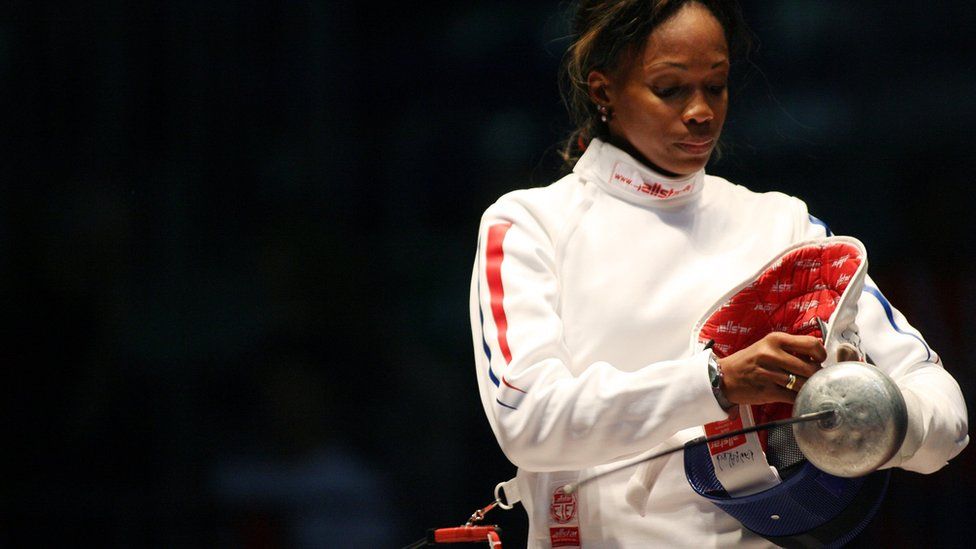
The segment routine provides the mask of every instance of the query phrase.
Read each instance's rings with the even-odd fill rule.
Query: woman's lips
[[[706,140],[694,140],[679,142],[676,145],[689,154],[697,156],[710,153],[715,143],[714,139],[708,139]]]

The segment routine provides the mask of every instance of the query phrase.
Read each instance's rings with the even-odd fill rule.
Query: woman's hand
[[[806,379],[820,369],[820,365],[826,358],[826,351],[820,339],[810,336],[800,336],[774,331],[748,347],[719,360],[722,373],[722,392],[729,401],[738,404],[760,404],[774,402],[792,403]],[[797,377],[791,391],[787,387],[790,373]]]

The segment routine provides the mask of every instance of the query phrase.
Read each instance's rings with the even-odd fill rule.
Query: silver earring
[[[609,108],[605,105],[598,105],[597,109],[601,116],[600,117],[602,122],[605,123],[607,122],[609,117],[610,117],[610,113]]]

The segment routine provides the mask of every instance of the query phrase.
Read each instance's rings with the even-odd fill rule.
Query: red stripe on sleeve
[[[490,226],[486,247],[486,276],[489,289],[491,310],[498,334],[497,336],[500,349],[508,365],[511,361],[511,353],[507,340],[507,321],[503,305],[504,291],[501,275],[501,267],[504,257],[503,242],[506,234],[512,224],[498,224]]]
[[[504,376],[502,378],[502,382],[508,387],[522,393],[526,393],[526,391],[520,388],[513,385],[506,380]]]

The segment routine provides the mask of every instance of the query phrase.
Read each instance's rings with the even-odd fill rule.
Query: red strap
[[[446,528],[442,528],[434,530],[434,539],[435,543],[452,543],[475,542],[499,542],[499,538],[496,530],[497,526],[489,525],[487,526],[465,526]]]

